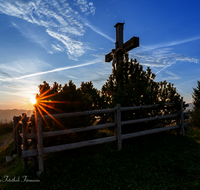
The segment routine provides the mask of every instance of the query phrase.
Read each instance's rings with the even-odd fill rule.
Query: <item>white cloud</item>
[[[0,12],[8,15],[16,17],[46,28],[47,34],[51,33],[47,31],[53,31],[61,36],[63,40],[73,42],[69,39],[74,39],[75,45],[73,45],[73,48],[66,47],[66,42],[60,49],[64,48],[68,51],[69,50],[68,54],[71,59],[77,59],[73,57],[81,56],[85,51],[80,49],[84,46],[80,46],[81,42],[76,40],[76,37],[81,36],[85,33],[84,24],[80,21],[79,21],[74,17],[75,11],[71,8],[69,4],[68,4],[63,1],[47,0],[39,1],[41,0],[27,1],[29,2],[23,1],[16,1],[8,0],[6,1],[0,0]],[[40,37],[35,32],[35,34],[27,28],[24,27],[20,30],[19,26],[17,27],[27,38],[31,38],[35,42],[36,42],[46,49],[49,52],[54,52],[55,46],[51,44],[47,49],[47,45],[45,41],[46,40],[36,39]],[[17,25],[16,23],[11,23],[16,27]],[[90,7],[92,5],[87,5]],[[54,37],[55,35],[50,35]],[[57,49],[58,51],[58,46]]]
[[[173,64],[177,63],[178,61],[181,62],[199,63],[199,60],[195,58],[184,55],[177,54],[172,52],[172,48],[168,48],[152,49],[148,49],[145,47],[143,45],[141,49],[136,49],[130,52],[130,57],[132,58],[136,58],[140,63],[140,64],[151,67],[163,67],[162,69],[157,72],[158,73],[165,69]]]
[[[170,76],[166,78],[161,79],[164,80],[170,80],[174,79],[178,79],[182,78],[173,73],[169,71],[164,72],[170,75]]]
[[[53,49],[57,51],[62,51],[60,52],[64,51],[62,47],[61,46],[57,44],[58,45],[52,45]]]
[[[51,36],[55,38],[64,44],[66,49],[67,49],[67,53],[70,58],[74,60],[77,60],[77,58],[75,58],[81,56],[84,52],[84,50],[83,43],[78,41],[73,40],[73,39],[55,32],[48,30],[47,29],[47,33]]]
[[[25,37],[30,38],[35,42],[39,44],[50,53],[53,53],[62,49],[66,49],[67,53],[71,59],[75,60],[85,52],[85,49],[89,49],[88,47],[84,47],[79,39],[79,37],[84,35],[85,31],[85,25],[91,29],[95,32],[113,42],[116,41],[105,34],[97,28],[88,22],[80,13],[75,10],[78,7],[79,10],[86,15],[92,14],[93,16],[95,13],[95,7],[92,1],[88,3],[86,0],[76,0],[68,2],[64,0],[31,0],[27,1],[23,0],[15,0],[17,1],[9,0],[0,0],[0,13],[2,13],[22,19],[30,23],[35,24],[39,26],[45,27],[47,34],[62,42],[63,44],[59,50],[55,43],[49,44],[43,35],[41,40],[40,36],[37,32],[30,30],[26,25],[20,28],[20,24],[12,23],[15,26],[22,32]],[[68,44],[66,45],[66,41],[70,43],[75,42],[75,43],[71,49]],[[51,35],[54,33],[55,35]]]
[[[35,76],[42,75],[55,72],[66,70],[70,69],[77,68],[85,66],[94,64],[102,62],[102,59],[101,58],[97,58],[89,62],[77,65],[72,66],[62,67],[46,71],[40,72],[36,72],[34,73],[21,76],[21,74],[19,77],[15,77],[9,78],[9,77],[1,79],[0,77],[0,81],[10,81],[14,80],[13,81],[26,78]]]
[[[88,2],[85,0],[73,0],[75,1],[75,5],[79,5],[79,7],[81,11],[82,13],[83,11],[86,15],[93,14],[94,16],[95,12],[95,8],[93,4],[93,2],[86,3]]]
[[[154,49],[168,47],[173,46],[185,43],[193,41],[200,40],[200,36],[194,36],[196,37],[186,38],[188,39],[177,40],[170,42],[164,43],[164,42],[162,43],[149,46],[142,46],[147,50],[152,50]]]

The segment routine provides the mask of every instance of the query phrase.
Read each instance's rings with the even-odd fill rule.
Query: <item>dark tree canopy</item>
[[[196,108],[198,108],[196,107],[200,108],[200,81],[197,81],[197,85],[198,83],[197,88],[193,88],[194,91],[192,96],[194,100],[193,103]]]
[[[63,86],[55,82],[52,88],[44,80],[43,85],[39,85],[40,92],[39,97],[48,97],[44,99],[49,106],[45,108],[50,114],[58,113],[58,110],[65,112],[76,112],[90,110],[111,108],[116,106],[117,103],[120,103],[122,107],[138,106],[143,105],[160,104],[160,109],[141,109],[134,112],[132,111],[122,112],[122,120],[136,119],[141,118],[159,116],[159,115],[175,113],[179,107],[178,101],[180,100],[180,95],[176,91],[172,84],[165,81],[161,82],[155,82],[154,80],[156,76],[149,67],[144,72],[143,66],[138,63],[137,60],[129,60],[128,54],[124,54],[123,62],[120,62],[118,69],[111,74],[106,83],[102,87],[101,91],[94,88],[92,82],[82,82],[80,88],[76,88],[75,84],[71,81]],[[84,116],[81,118],[77,119],[77,117],[66,118],[61,121],[68,127],[67,128],[88,126],[94,123],[94,116]],[[137,125],[144,128],[151,127],[159,122],[153,121],[143,124],[139,124]],[[176,102],[176,105],[166,109],[163,109],[166,102]],[[59,101],[62,103],[54,103],[54,101]],[[112,121],[114,116],[110,116]],[[46,114],[44,110],[42,114]]]
[[[189,112],[191,117],[190,122],[189,120],[189,125],[193,127],[197,127],[200,128],[200,118],[199,120],[200,112],[200,81],[197,81],[197,88],[193,88],[194,91],[192,96],[194,100],[193,100],[192,104],[193,102],[194,106],[193,110]]]
[[[155,82],[154,80],[156,75],[152,73],[150,68],[148,67],[146,71],[143,70],[143,66],[138,63],[136,59],[134,60],[129,60],[128,54],[124,54],[124,61],[120,63],[119,67],[118,67],[117,71],[113,71],[106,83],[102,88],[102,94],[106,94],[106,92],[112,91],[114,95],[110,96],[105,96],[105,100],[107,103],[107,107],[114,107],[119,102],[123,108],[124,107],[158,104],[163,105],[168,102],[176,102],[178,107],[178,100],[180,99],[180,95],[176,91],[176,90],[171,83],[167,83],[166,81],[162,82]],[[141,110],[134,113],[130,111],[122,114],[122,120],[142,118],[143,117],[150,117],[157,116],[162,114],[161,110],[158,109],[154,110]],[[165,114],[174,113],[172,112],[177,112],[177,107],[173,106],[171,108],[164,111]],[[149,122],[150,123],[155,124],[155,122]]]

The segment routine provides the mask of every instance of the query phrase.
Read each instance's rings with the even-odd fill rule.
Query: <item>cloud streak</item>
[[[143,46],[143,48],[147,50],[151,50],[159,48],[163,48],[172,46],[179,45],[185,43],[191,42],[193,41],[200,40],[200,36],[194,36],[196,37],[186,38],[188,39],[177,40],[170,42],[166,43],[162,43],[150,46]]]
[[[41,75],[47,74],[49,73],[61,71],[70,69],[77,68],[85,66],[94,64],[98,63],[102,61],[101,59],[96,59],[92,61],[87,63],[76,65],[72,66],[62,67],[47,71],[34,73],[32,74],[25,75],[23,76],[13,78],[18,80],[19,79],[21,79],[31,77]]]

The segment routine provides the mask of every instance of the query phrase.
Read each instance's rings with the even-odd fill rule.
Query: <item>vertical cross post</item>
[[[116,38],[115,49],[117,49],[121,46],[123,45],[123,29],[124,23],[118,23],[114,26],[116,29]],[[122,62],[123,58],[123,54],[121,51],[119,54],[118,52],[117,59],[117,64],[116,67],[117,65],[117,69],[121,60]]]
[[[124,23],[118,23],[114,26],[116,29],[116,38],[115,49],[114,49],[109,53],[105,55],[105,62],[109,62],[113,60],[113,65],[114,69],[116,69],[118,68],[120,62],[123,61],[123,56],[124,52],[127,52],[139,46],[139,37],[132,37],[131,39],[124,43],[123,40],[123,33]],[[116,64],[116,68],[114,66],[115,62]]]

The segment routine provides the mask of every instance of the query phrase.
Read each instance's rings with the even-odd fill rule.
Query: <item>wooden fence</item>
[[[185,136],[185,127],[188,123],[184,123],[184,115],[188,114],[188,112],[183,113],[183,101],[181,98],[180,103],[180,110],[177,110],[177,113],[173,114],[166,115],[147,118],[138,119],[125,121],[121,121],[121,112],[125,111],[143,109],[153,108],[157,108],[161,105],[157,104],[140,106],[128,107],[121,107],[119,103],[115,108],[99,110],[78,112],[71,113],[53,114],[52,116],[57,119],[58,118],[69,117],[73,116],[94,115],[109,113],[114,113],[114,123],[101,124],[93,126],[89,126],[82,128],[75,128],[64,130],[52,131],[46,132],[42,132],[42,117],[37,115],[37,120],[35,121],[35,115],[29,118],[24,115],[21,117],[14,117],[14,126],[15,147],[19,155],[22,148],[23,168],[26,169],[27,167],[27,163],[28,157],[32,161],[32,165],[36,167],[39,163],[39,173],[44,172],[43,158],[43,154],[51,153],[61,151],[77,148],[94,145],[115,141],[117,141],[119,151],[122,147],[122,140],[125,139],[156,133],[169,130],[177,129],[177,133],[181,134],[180,133],[180,129],[182,131],[182,135]],[[97,129],[108,128],[110,127],[115,127],[115,136],[113,136],[91,140],[73,143],[55,146],[47,147],[43,147],[43,138],[47,137],[60,135],[78,132],[87,131]],[[165,127],[152,129],[133,133],[125,134],[121,134],[121,128],[123,125],[132,124],[143,122],[151,121],[159,119],[167,119],[170,118],[176,118],[176,125]],[[37,133],[35,125],[31,125],[31,134],[28,134],[27,127],[31,120],[36,123],[37,127]],[[32,140],[31,146],[31,150],[28,150],[28,147],[30,139]],[[46,119],[53,119],[48,115],[42,116]],[[165,106],[176,104],[174,103],[166,103]],[[37,161],[37,156],[38,158],[38,164]],[[187,104],[185,107],[189,106]],[[22,121],[20,125],[20,120]]]

